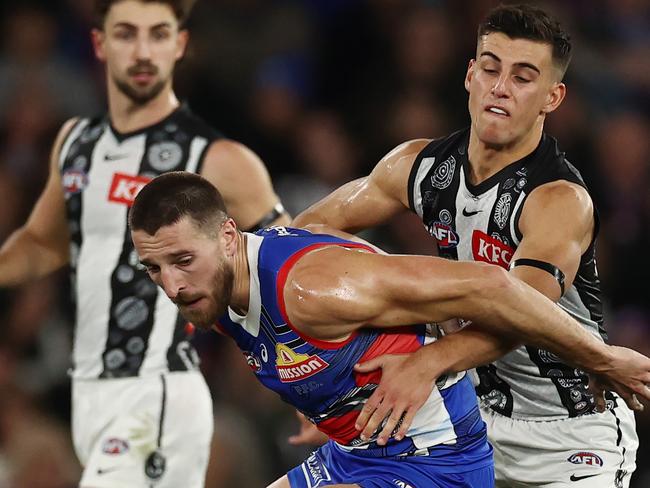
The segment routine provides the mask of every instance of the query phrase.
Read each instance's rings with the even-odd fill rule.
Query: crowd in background
[[[368,173],[383,154],[406,139],[440,137],[469,124],[463,80],[467,64],[476,49],[476,24],[495,0],[198,0],[190,22],[192,39],[187,58],[177,67],[176,92],[216,129],[254,149],[266,163],[280,197],[293,216],[343,183]],[[597,249],[610,340],[650,355],[650,30],[650,3],[644,0],[558,0],[544,3],[573,35],[574,57],[565,80],[569,93],[559,110],[547,119],[546,132],[558,138],[569,159],[583,174],[599,210],[600,234]],[[95,61],[89,37],[92,0],[5,1],[0,9],[0,242],[25,221],[47,178],[49,151],[60,124],[70,116],[102,113],[105,103],[103,68]],[[76,486],[80,471],[71,447],[69,431],[69,360],[72,317],[66,272],[18,289],[0,291],[0,486],[14,488],[65,488]],[[212,333],[196,336],[204,371],[215,399],[215,437],[207,487],[262,487],[302,460],[309,448],[289,446],[286,438],[298,429],[293,410],[258,386],[239,351],[226,339]],[[434,242],[414,216],[405,214],[367,236],[389,251],[431,254]],[[650,487],[650,413],[636,415],[641,444],[631,488]]]

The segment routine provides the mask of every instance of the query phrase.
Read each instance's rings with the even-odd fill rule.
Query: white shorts
[[[84,470],[80,484],[80,488],[176,488],[180,487],[199,488],[204,486],[213,428],[213,417],[211,396],[203,377],[198,371],[176,372],[141,378],[86,380],[74,379],[72,387],[72,430],[75,449]]]
[[[489,439],[494,449],[496,488],[517,488],[532,487],[557,488],[627,488],[636,465],[635,460],[638,443],[633,412],[619,399],[617,408],[602,413],[552,421],[528,421],[509,418],[482,407],[481,412],[487,426]]]

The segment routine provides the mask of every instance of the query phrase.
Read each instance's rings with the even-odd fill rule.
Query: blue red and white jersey
[[[328,342],[305,336],[290,323],[285,312],[283,292],[288,273],[296,262],[308,252],[323,246],[340,246],[361,252],[374,252],[365,245],[331,236],[315,234],[300,229],[274,227],[247,235],[247,249],[250,272],[250,291],[249,308],[246,316],[240,316],[231,309],[218,321],[221,331],[233,337],[244,354],[249,365],[261,382],[303,413],[316,424],[319,429],[344,448],[377,456],[425,453],[428,448],[441,444],[453,444],[461,437],[484,427],[468,420],[478,418],[477,400],[469,377],[461,373],[442,378],[422,408],[418,411],[405,439],[398,442],[391,440],[387,446],[379,447],[373,439],[362,441],[354,425],[361,408],[378,384],[381,374],[380,370],[367,374],[356,373],[353,369],[355,364],[383,354],[412,352],[435,339],[436,326],[430,325],[416,325],[391,329],[363,328],[342,342]]]

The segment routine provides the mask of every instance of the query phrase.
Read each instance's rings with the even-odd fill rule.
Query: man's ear
[[[186,28],[179,31],[177,38],[176,55],[176,61],[180,60],[185,54],[187,46],[189,39],[189,32]]]
[[[547,96],[546,101],[541,111],[544,115],[552,112],[558,108],[564,99],[566,95],[566,85],[561,82],[555,84],[549,92]]]
[[[470,85],[472,78],[474,74],[475,64],[475,59],[471,59],[469,62],[468,66],[464,83],[465,88],[468,93],[469,91]]]
[[[225,252],[227,256],[234,256],[237,250],[237,235],[238,233],[236,224],[232,218],[228,218],[222,225],[219,236]]]
[[[106,35],[104,31],[96,28],[91,29],[91,39],[95,55],[99,61],[105,62],[106,58],[104,48],[104,44]]]

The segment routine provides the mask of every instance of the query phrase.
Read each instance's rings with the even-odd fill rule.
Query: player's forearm
[[[6,287],[17,286],[42,277],[64,266],[68,261],[68,252],[61,249],[55,249],[42,243],[25,228],[21,228],[10,236],[0,249],[0,287]]]
[[[422,362],[422,366],[433,372],[438,376],[444,373],[453,373],[467,370],[490,363],[506,354],[516,347],[519,343],[508,337],[492,333],[472,325],[460,331],[448,335],[420,349],[417,354]]]
[[[493,303],[497,313],[493,315],[488,314],[489,321],[481,320],[482,324],[489,325],[491,331],[508,335],[518,341],[550,351],[567,361],[587,371],[598,371],[609,362],[609,347],[585,329],[553,302],[526,284],[518,280],[513,280],[511,291],[500,290]]]

